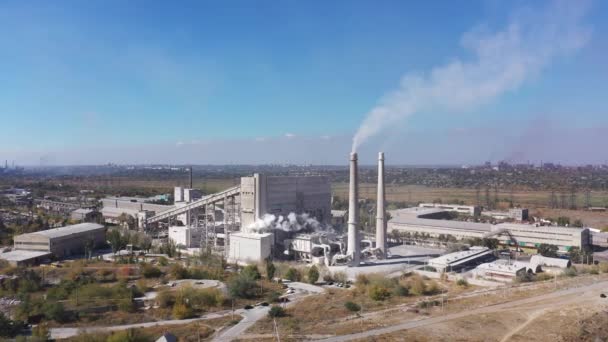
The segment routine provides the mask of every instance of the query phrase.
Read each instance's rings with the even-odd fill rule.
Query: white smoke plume
[[[258,220],[247,227],[247,231],[252,232],[269,232],[276,228],[287,232],[295,232],[303,230],[315,231],[327,229],[323,225],[314,218],[305,213],[300,215],[291,212],[286,216],[279,215],[278,217],[272,214],[266,214],[259,220]]]
[[[473,58],[469,61],[455,60],[445,65],[436,67],[426,74],[407,73],[402,79],[399,87],[382,98],[377,106],[370,111],[360,126],[353,139],[352,151],[355,152],[361,144],[384,129],[418,112],[432,110],[441,110],[452,112],[471,109],[488,102],[506,92],[514,90],[546,68],[555,57],[574,52],[582,48],[590,38],[591,30],[581,23],[590,6],[586,1],[564,1],[555,1],[542,11],[536,11],[529,9],[521,10],[511,16],[507,26],[502,30],[493,33],[478,27],[462,35],[461,45],[472,52]]]

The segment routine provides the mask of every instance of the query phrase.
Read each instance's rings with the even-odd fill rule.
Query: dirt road
[[[371,337],[394,333],[398,331],[428,326],[462,318],[469,316],[494,313],[525,307],[529,310],[531,305],[535,311],[554,308],[563,305],[583,300],[583,299],[600,301],[599,293],[608,292],[608,281],[602,281],[589,285],[567,289],[501,304],[482,307],[461,312],[414,321],[410,321],[404,323],[354,334],[333,337],[320,340],[319,341],[333,342],[348,341],[360,339],[367,339]],[[515,328],[509,335],[505,336],[505,341],[526,326],[536,316],[530,316],[531,319],[524,325]]]

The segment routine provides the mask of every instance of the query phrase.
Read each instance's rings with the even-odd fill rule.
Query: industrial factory
[[[423,234],[429,237],[451,236],[459,240],[495,237],[501,245],[536,248],[541,244],[557,245],[562,253],[574,247],[582,248],[591,243],[588,229],[564,227],[545,227],[520,223],[505,223],[495,224],[450,220],[450,211],[477,217],[483,212],[476,206],[422,203],[417,207],[392,211],[389,221],[385,210],[385,187],[384,152],[378,155],[377,197],[375,234],[364,237],[360,226],[359,211],[358,154],[353,152],[349,159],[349,190],[348,211],[335,213],[346,228],[332,226],[331,185],[328,177],[320,175],[290,176],[271,176],[260,174],[240,178],[240,184],[217,193],[205,195],[192,187],[192,174],[190,174],[190,188],[175,187],[174,205],[165,205],[134,198],[105,198],[102,212],[106,220],[122,221],[125,215],[133,218],[140,229],[159,239],[168,239],[187,252],[196,253],[202,249],[224,255],[228,261],[243,264],[262,261],[268,258],[299,261],[325,265],[357,267],[362,263],[373,265],[391,257],[387,243],[387,233],[395,231],[406,234]],[[504,214],[515,220],[527,217],[527,209],[516,209]]]
[[[375,239],[362,239],[359,225],[358,208],[358,162],[356,153],[350,154],[350,188],[348,217],[346,234],[337,227],[332,226],[331,185],[328,177],[320,175],[292,176],[270,176],[259,174],[240,178],[240,184],[220,192],[204,196],[197,189],[176,187],[173,205],[158,204],[141,198],[114,197],[102,199],[103,207],[101,212],[107,222],[124,223],[126,216],[140,229],[157,238],[173,241],[179,248],[194,252],[203,249],[222,254],[231,262],[243,263],[258,262],[270,257],[291,260],[298,260],[327,265],[339,265],[358,266],[362,259],[383,259],[387,257],[387,229],[384,188],[384,154],[380,152],[378,160],[378,196]],[[345,213],[337,213],[342,221]]]

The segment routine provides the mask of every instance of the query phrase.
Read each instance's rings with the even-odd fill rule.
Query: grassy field
[[[414,185],[401,185],[389,184],[386,188],[386,196],[388,201],[403,202],[431,202],[439,199],[444,203],[452,203],[456,201],[463,201],[467,204],[477,204],[477,193],[476,189],[470,188],[432,188],[424,186]],[[514,204],[534,208],[547,206],[551,193],[550,191],[535,191],[531,190],[527,191],[517,190],[512,193],[503,189],[499,189],[498,193],[498,197],[504,207],[512,197]],[[359,188],[360,198],[371,199],[376,199],[377,185],[372,183],[362,183]],[[592,206],[608,206],[608,192],[595,191],[591,193],[590,200]],[[333,194],[342,198],[347,198],[348,194],[348,183],[336,183],[331,186]],[[584,194],[580,192],[576,199],[577,206],[582,207],[585,201]],[[479,196],[482,203],[485,201],[485,189],[481,189]],[[490,193],[490,198],[495,198],[493,189]],[[561,195],[557,192],[558,202]]]

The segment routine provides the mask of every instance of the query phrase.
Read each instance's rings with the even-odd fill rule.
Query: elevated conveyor
[[[198,208],[208,205],[217,203],[222,202],[227,198],[234,197],[240,195],[241,189],[240,185],[239,185],[214,194],[208,195],[200,199],[190,203],[182,207],[177,208],[164,211],[154,216],[147,219],[146,224],[154,223],[165,219],[172,218]]]

